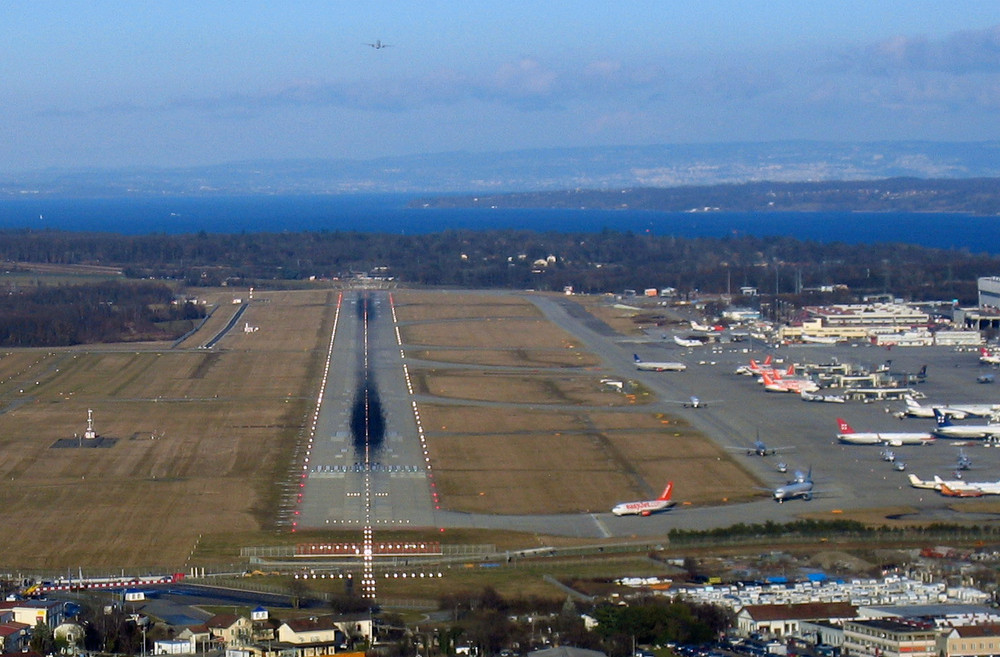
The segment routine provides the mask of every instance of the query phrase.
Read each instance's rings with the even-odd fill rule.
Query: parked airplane
[[[612,512],[615,516],[634,515],[648,516],[654,513],[666,510],[674,506],[676,502],[671,500],[673,483],[669,481],[661,496],[653,500],[620,503],[613,507]]]
[[[697,347],[704,346],[705,343],[702,340],[693,338],[689,339],[678,336],[674,336],[674,340],[676,344],[682,347]]]
[[[903,432],[856,432],[843,418],[837,418],[839,432],[836,437],[841,443],[852,444],[884,445],[897,446],[912,444],[929,444],[934,441],[934,437],[931,433]]]
[[[798,498],[808,501],[812,499],[813,493],[813,482],[811,478],[811,466],[809,470],[805,475],[800,472],[795,472],[795,478],[784,485],[777,488],[773,492],[773,499],[780,504],[787,500]]]
[[[808,392],[814,392],[819,389],[819,385],[808,379],[803,379],[775,378],[765,372],[762,376],[765,391],[772,392],[792,393],[801,394],[803,391]]]
[[[637,369],[643,371],[655,371],[659,372],[666,371],[685,371],[687,366],[683,363],[679,362],[648,362],[644,361],[636,354],[634,354],[634,361]]]
[[[749,364],[740,366],[735,370],[735,374],[760,377],[764,371],[772,372],[772,356],[768,354],[762,363],[758,363],[755,359],[750,359]]]
[[[804,390],[800,392],[800,396],[803,401],[834,403],[845,403],[846,399],[843,395],[827,395],[813,394]]]
[[[979,361],[984,364],[989,364],[993,365],[1000,364],[1000,355],[995,354],[985,347],[981,347]]]
[[[982,403],[970,403],[968,404],[952,404],[947,407],[949,410],[963,413],[968,416],[983,417],[992,417],[1000,415],[1000,404]],[[957,417],[952,413],[953,419],[962,419]]]
[[[725,327],[720,324],[710,325],[703,325],[697,322],[692,320],[690,324],[692,330],[706,333],[719,332],[723,331]]]
[[[698,397],[692,395],[687,401],[679,400],[664,400],[668,403],[680,404],[686,408],[700,408],[707,407],[711,404],[717,404],[722,402],[724,400],[702,400]]]
[[[963,419],[967,416],[966,412],[947,405],[941,406],[922,405],[909,395],[904,397],[905,408],[901,414],[908,417],[923,418],[935,418],[934,411],[938,410],[943,414],[951,417],[954,419]]]
[[[896,457],[895,453],[891,450],[886,449],[881,452],[880,456],[882,460],[891,463],[896,461]]]
[[[933,433],[939,437],[948,438],[973,439],[990,439],[1000,437],[1000,424],[958,425],[952,424],[949,418],[935,409],[935,415],[937,422],[937,426]]]
[[[839,339],[832,336],[817,336],[802,334],[801,337],[802,342],[820,344],[832,345],[837,343]]]
[[[909,480],[912,487],[922,489],[930,489],[939,491],[942,495],[954,497],[979,497],[985,495],[1000,495],[1000,481],[992,482],[966,482],[959,479],[953,480],[944,480],[935,475],[932,480],[922,480],[911,474]]]

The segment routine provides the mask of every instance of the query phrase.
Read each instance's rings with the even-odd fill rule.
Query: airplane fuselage
[[[627,502],[616,505],[611,511],[615,516],[636,515],[647,516],[657,512],[663,511],[674,506],[675,502],[668,500],[649,500],[645,501]]]

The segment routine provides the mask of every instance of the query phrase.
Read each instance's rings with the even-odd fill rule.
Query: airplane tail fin
[[[666,487],[661,495],[658,500],[666,501],[670,500],[672,494],[673,482],[669,481]]]
[[[924,482],[918,478],[915,474],[909,474],[908,476],[911,486],[918,487]]]
[[[790,365],[789,366],[785,373],[788,376],[794,376],[795,372],[795,367],[794,363]]]
[[[764,361],[764,366],[768,366],[772,364],[772,355],[768,354],[770,355],[767,355]]]
[[[855,433],[853,429],[844,419],[838,417],[837,422],[840,433],[845,434]]]
[[[640,357],[636,354],[633,354],[635,364],[636,363],[642,362],[641,361]]]
[[[938,408],[934,408],[933,411],[938,427],[947,427],[952,425],[946,414],[941,412]]]

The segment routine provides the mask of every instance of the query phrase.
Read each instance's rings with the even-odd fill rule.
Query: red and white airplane
[[[854,444],[885,445],[896,446],[915,444],[925,445],[933,442],[936,438],[931,433],[905,432],[856,432],[843,418],[837,418],[839,432],[836,437],[841,443]]]
[[[773,376],[765,371],[761,376],[765,391],[776,392],[801,394],[803,392],[814,392],[819,390],[819,385],[809,379],[799,378],[783,378],[780,374]],[[793,367],[789,367],[789,372],[792,372]]]
[[[1000,355],[995,354],[985,347],[981,347],[979,361],[984,364],[992,364],[990,365],[1000,364]]]
[[[762,364],[757,362],[755,359],[750,359],[749,364],[740,366],[736,371],[736,374],[747,375],[751,375],[759,377],[764,371],[774,371],[771,367],[773,358],[768,354]]]
[[[673,482],[669,481],[661,496],[653,500],[627,502],[618,504],[612,509],[612,513],[617,516],[632,515],[648,516],[654,513],[666,510],[674,506],[677,503],[671,500]]]

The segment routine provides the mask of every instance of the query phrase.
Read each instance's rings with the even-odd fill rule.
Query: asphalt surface
[[[869,345],[808,345],[773,348],[756,341],[684,349],[658,333],[642,338],[623,338],[568,298],[528,296],[552,322],[571,333],[602,360],[602,375],[637,380],[656,393],[660,401],[642,408],[644,413],[666,412],[683,417],[739,459],[762,483],[761,499],[750,503],[698,508],[683,506],[647,517],[616,517],[609,513],[562,515],[506,516],[435,511],[410,394],[386,292],[349,292],[344,295],[311,466],[346,466],[347,472],[310,472],[298,525],[306,527],[357,526],[365,521],[361,502],[366,480],[374,489],[374,524],[505,529],[590,538],[663,535],[672,528],[699,529],[762,521],[787,522],[804,512],[827,512],[835,519],[838,511],[860,508],[908,507],[914,520],[996,522],[996,516],[961,511],[967,501],[941,497],[936,492],[911,488],[906,475],[952,477],[959,441],[937,440],[934,445],[891,447],[907,469],[900,473],[881,458],[881,447],[838,444],[836,419],[843,416],[857,431],[920,431],[933,429],[933,419],[898,419],[890,412],[902,409],[902,402],[804,403],[796,394],[766,393],[752,378],[734,375],[736,367],[772,354],[784,367],[791,363],[855,363],[871,369],[888,364],[893,372],[916,373],[926,364],[927,380],[917,386],[929,403],[998,402],[1000,388],[976,383],[976,376],[984,371],[975,352],[942,347],[886,349]],[[352,441],[350,416],[362,376],[359,364],[365,343],[363,323],[355,308],[366,293],[374,305],[375,315],[368,325],[367,349],[385,417],[386,439],[376,462],[403,470],[353,472],[354,465],[364,459]],[[974,465],[964,478],[977,481],[1000,479],[1000,450],[969,442],[964,448]],[[815,498],[775,504],[767,491],[789,481],[793,471],[812,469]],[[683,361],[689,366],[686,372],[645,372],[634,369],[632,353],[648,361]],[[785,448],[778,456],[747,456],[746,450],[758,436],[770,448]],[[691,396],[721,401],[706,408],[685,408],[670,401],[685,401]],[[775,469],[779,460],[788,463],[788,474]],[[684,491],[675,490],[675,498],[683,503]],[[645,482],[651,491],[661,482]]]
[[[324,393],[321,404],[298,521],[298,527],[362,527],[369,523],[374,527],[434,526],[431,488],[419,435],[417,421],[404,374],[403,355],[398,345],[388,292],[349,291],[344,293],[337,321]],[[358,423],[358,413],[368,414],[368,427],[375,427],[366,453],[364,433]]]

